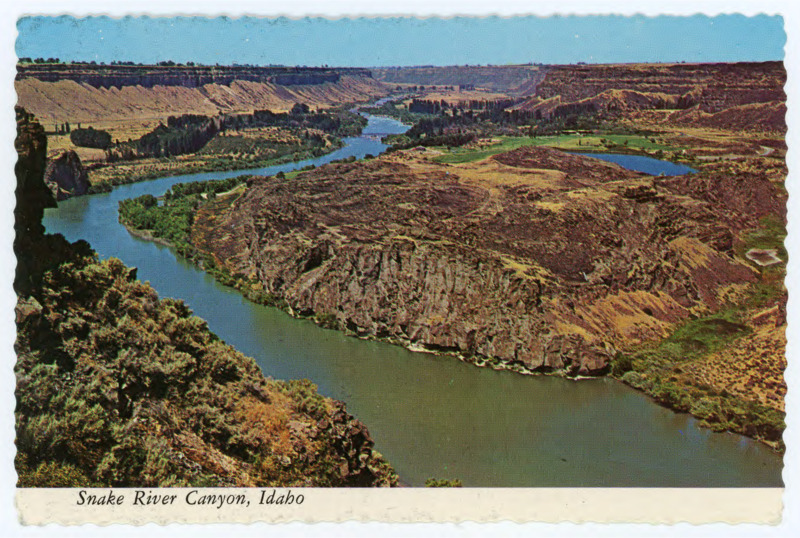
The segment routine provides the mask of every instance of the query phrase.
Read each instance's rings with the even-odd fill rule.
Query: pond
[[[657,159],[648,156],[621,154],[587,153],[572,153],[575,154],[598,159],[617,164],[625,168],[654,176],[663,175],[667,176],[682,175],[696,172],[696,170],[683,164]]]

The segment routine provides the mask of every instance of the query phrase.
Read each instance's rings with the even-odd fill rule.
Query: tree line
[[[320,112],[310,112],[308,105],[296,104],[289,113],[275,113],[269,110],[257,110],[250,114],[225,114],[213,117],[191,114],[168,117],[166,125],[161,124],[152,131],[135,140],[118,144],[106,151],[108,162],[146,157],[168,157],[196,152],[200,150],[220,132],[250,128],[273,127],[281,127],[293,129],[315,129],[338,137],[358,135],[366,124],[366,119],[359,115],[348,111]],[[319,145],[325,142],[320,134],[311,134],[306,137],[313,145]]]

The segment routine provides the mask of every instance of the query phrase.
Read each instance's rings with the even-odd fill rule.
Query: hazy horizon
[[[366,68],[483,65],[565,64],[652,63],[696,63],[783,60],[786,37],[781,16],[706,15],[645,17],[641,16],[594,15],[590,16],[516,17],[394,18],[323,19],[196,17],[110,17],[32,16],[18,19],[17,56],[103,63],[122,61],[149,64],[170,60],[183,64],[191,61],[208,65],[259,65],[355,67]]]

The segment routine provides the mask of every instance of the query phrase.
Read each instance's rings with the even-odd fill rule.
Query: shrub
[[[625,373],[630,371],[634,369],[633,362],[633,356],[626,354],[618,354],[615,358],[612,363],[612,374],[616,377],[622,377]]]
[[[34,471],[18,464],[19,474],[18,483],[18,487],[76,488],[79,487],[101,487],[101,484],[95,483],[86,476],[81,470],[70,464],[56,461],[50,461],[39,464]]]
[[[102,149],[106,149],[110,147],[112,142],[111,136],[108,132],[101,130],[97,130],[91,127],[86,128],[79,128],[71,131],[70,136],[70,140],[75,146]]]
[[[444,479],[428,478],[425,482],[425,487],[441,488],[444,487],[463,487],[461,480],[457,479]]]

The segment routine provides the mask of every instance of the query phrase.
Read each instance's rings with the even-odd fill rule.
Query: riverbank
[[[181,256],[204,270],[222,284],[236,289],[247,299],[259,305],[277,308],[296,319],[310,321],[323,328],[337,330],[350,337],[400,346],[413,352],[456,358],[460,361],[477,367],[532,376],[541,375],[558,377],[572,380],[601,378],[607,375],[651,397],[654,402],[677,413],[686,413],[700,420],[700,425],[716,432],[730,431],[755,439],[781,454],[786,450],[780,435],[785,427],[782,414],[766,406],[738,398],[734,395],[686,377],[676,378],[672,369],[688,363],[690,359],[701,360],[705,354],[694,353],[680,358],[674,357],[670,363],[653,365],[660,350],[677,341],[682,341],[687,346],[697,346],[697,341],[684,335],[693,333],[692,328],[701,327],[710,320],[721,319],[714,315],[689,321],[663,340],[641,346],[641,351],[630,350],[619,354],[606,371],[590,376],[567,373],[563,370],[533,369],[520,362],[506,362],[495,357],[429,348],[410,340],[361,334],[338,325],[330,316],[299,312],[291,308],[285,300],[265,292],[258,281],[236,278],[221,266],[201,256]],[[725,345],[731,345],[741,338],[747,338],[747,329],[743,325],[736,334],[731,334],[719,344],[705,348],[708,352],[724,353]],[[174,248],[170,242],[154,237],[147,231],[136,230],[126,226],[132,234]],[[631,365],[637,360],[643,361],[635,367]]]
[[[357,311],[326,310],[304,298],[292,297],[271,293],[263,282],[253,277],[246,277],[247,271],[229,266],[226,260],[240,251],[228,242],[217,244],[213,238],[204,236],[220,228],[228,230],[222,223],[210,220],[227,213],[232,207],[232,198],[221,198],[201,207],[202,217],[193,219],[198,225],[193,245],[201,250],[195,261],[222,283],[236,288],[256,303],[279,307],[294,317],[310,319],[323,327],[342,330],[346,334],[357,336],[363,339],[389,342],[417,351],[422,350],[439,354],[456,356],[462,361],[498,370],[511,370],[520,373],[558,375],[568,377],[583,377],[587,374],[602,375],[608,373],[609,367],[618,369],[617,378],[653,397],[656,402],[681,412],[691,412],[713,429],[739,432],[764,442],[780,451],[780,433],[783,428],[781,411],[768,408],[760,404],[749,404],[741,394],[727,395],[710,384],[698,381],[696,375],[679,376],[672,380],[674,367],[686,368],[706,360],[706,353],[718,352],[725,346],[714,345],[702,347],[694,333],[686,342],[693,352],[691,364],[684,355],[682,365],[674,358],[664,364],[642,359],[635,363],[642,367],[625,369],[623,352],[634,353],[641,342],[675,343],[670,334],[679,333],[684,324],[691,326],[693,318],[687,315],[670,318],[653,330],[653,318],[665,315],[657,311],[678,310],[677,306],[671,306],[667,298],[656,293],[635,295],[630,294],[612,295],[611,301],[617,301],[620,308],[639,308],[643,313],[634,321],[652,329],[650,334],[642,332],[642,336],[625,344],[612,346],[611,359],[595,368],[582,370],[576,363],[569,364],[549,362],[535,363],[530,359],[520,358],[516,355],[509,358],[475,350],[467,352],[457,339],[458,332],[451,334],[431,331],[430,327],[424,330],[422,338],[403,338],[402,333],[376,329],[370,320],[353,321],[361,311],[367,310],[366,301],[376,301],[374,297],[365,298],[356,305]],[[405,237],[401,242],[397,237],[372,254],[367,250],[353,252],[360,257],[353,262],[360,267],[361,274],[373,274],[372,266],[381,267],[393,264],[415,267],[435,267],[446,266],[467,254],[454,252],[452,257],[444,256],[441,244],[425,256],[427,240]],[[353,171],[352,165],[337,165],[342,168],[330,168],[319,181],[309,181],[309,173],[292,180],[294,192],[292,199],[297,212],[307,182],[318,195],[323,181],[332,181],[331,188],[341,188],[347,177],[342,171]],[[290,278],[295,270],[305,279],[311,278],[310,282],[322,281],[312,271],[332,256],[329,252],[320,250],[318,254],[305,255],[292,251],[290,258],[300,266],[275,266],[283,278]],[[587,173],[596,174],[606,169],[591,160],[579,157],[573,162],[542,148],[536,155],[535,166],[541,167],[553,157],[559,166],[570,166],[571,173],[582,173],[580,166],[587,166]],[[510,279],[503,289],[515,289],[539,273],[521,263],[505,260],[501,271]],[[744,286],[752,275],[738,261],[720,257],[716,264],[729,264],[716,267],[721,279],[737,275],[744,281],[733,286]],[[393,159],[377,162],[370,161],[370,166],[358,168],[361,172],[370,174],[369,184],[375,186]],[[609,317],[594,319],[594,323],[631,325],[628,316],[612,312]],[[503,156],[500,160],[518,166],[533,157],[524,152]],[[558,358],[566,353],[581,359],[581,353],[592,353],[592,348],[585,346],[576,351],[569,348],[557,348],[553,355]],[[651,187],[640,192],[624,193],[635,200],[651,200],[659,196]],[[456,274],[469,275],[470,261],[462,259],[454,270]],[[406,177],[406,185],[413,185],[414,177],[403,175],[400,168],[391,168],[394,180]],[[743,330],[730,333],[732,337],[719,344],[733,344],[747,333]],[[691,401],[674,395],[689,389],[694,390]],[[280,188],[281,181],[271,179],[263,185],[269,189]],[[302,218],[316,223],[326,218],[327,213]],[[649,382],[636,382],[641,379],[632,374],[625,376],[628,371],[634,369]],[[706,176],[702,174],[696,178],[678,179],[674,181],[706,181]],[[709,292],[715,293],[715,283],[699,281],[700,285],[709,286]],[[771,301],[780,301],[780,292],[769,291]],[[425,278],[436,281],[447,276],[436,273]],[[480,263],[485,264],[484,272],[488,271],[493,262],[481,258]],[[394,154],[393,158],[404,163],[408,162],[407,156]],[[232,227],[234,236],[244,238],[246,233]],[[619,177],[619,168],[608,168],[608,173]],[[357,279],[364,285],[364,277],[348,276],[347,282]],[[700,244],[690,243],[693,252],[704,247]],[[254,207],[263,208],[266,200],[259,199]],[[351,255],[345,252],[336,255],[346,260]],[[405,217],[399,216],[392,223],[402,223]],[[376,265],[375,255],[386,259]],[[519,296],[519,301],[525,303],[526,292]],[[244,215],[237,221],[248,220],[253,216]],[[384,288],[393,285],[394,279],[383,284]],[[383,257],[381,249],[389,249],[390,253]],[[704,303],[699,303],[697,309],[709,307]],[[705,257],[713,256],[712,252],[703,251]],[[432,318],[442,324],[446,318]],[[743,301],[747,298],[740,292],[739,300]],[[414,256],[424,257],[416,263]],[[744,316],[743,311],[737,311],[737,316]],[[637,305],[634,301],[644,302],[641,307]],[[743,323],[739,321],[728,320],[729,323]],[[279,215],[273,211],[265,215]],[[450,173],[459,173],[455,170],[448,169]],[[332,272],[335,278],[339,278],[338,273]],[[397,192],[393,182],[392,192]],[[354,226],[353,221],[348,221],[349,226]],[[207,250],[202,245],[214,247]],[[700,401],[703,405],[691,405]],[[763,286],[758,291],[763,295]],[[576,293],[580,288],[571,289]],[[625,319],[614,318],[621,315]],[[572,340],[564,340],[573,344]]]
[[[169,158],[147,159],[111,164],[105,167],[92,169],[89,174],[90,185],[89,194],[108,192],[116,186],[150,180],[168,176],[176,176],[207,172],[249,170],[255,168],[264,168],[311,159],[332,153],[345,145],[339,138],[329,145],[316,151],[297,152],[277,158],[263,159],[213,159],[195,154],[194,155]]]
[[[18,299],[15,310],[17,329],[15,375],[16,468],[19,487],[298,487],[339,487],[396,486],[397,474],[377,451],[365,426],[345,411],[344,403],[322,396],[309,380],[281,381],[265,377],[256,362],[223,342],[181,299],[161,298],[149,284],[137,279],[137,270],[112,257],[102,260],[83,237],[72,243],[61,234],[48,234],[41,221],[46,208],[59,209],[44,181],[46,140],[40,124],[18,107],[16,147],[18,151],[14,249],[18,264],[14,286]]]

